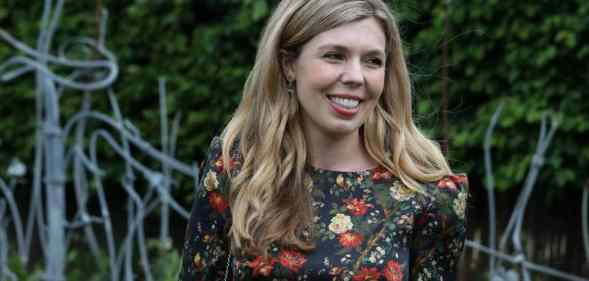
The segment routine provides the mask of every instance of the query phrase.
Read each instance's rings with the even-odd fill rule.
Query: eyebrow
[[[324,44],[326,45],[319,46],[318,50],[322,51],[328,49],[334,49],[341,52],[348,52],[348,48],[342,45],[334,44]],[[385,57],[386,57],[384,50],[380,49],[372,49],[364,53],[370,55],[379,55]]]

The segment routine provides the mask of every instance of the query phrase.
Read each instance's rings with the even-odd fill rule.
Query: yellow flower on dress
[[[414,197],[415,196],[415,192],[404,185],[398,181],[395,181],[391,187],[390,188],[391,196],[395,199],[399,201],[405,201],[410,199]]]
[[[337,234],[341,234],[346,232],[352,229],[353,227],[350,216],[341,213],[337,213],[331,220],[331,222],[328,227],[330,231],[331,231]]]
[[[197,253],[193,258],[193,265],[195,269],[199,271],[203,269],[204,267],[204,261],[201,257],[200,254]]]
[[[453,208],[455,212],[460,219],[464,219],[465,217],[466,199],[467,195],[466,192],[460,192],[457,197],[453,202]]]
[[[336,182],[337,186],[344,188],[347,188],[351,186],[351,184],[349,180],[346,180],[344,176],[340,174],[336,178]]]
[[[204,184],[207,190],[208,191],[212,191],[216,189],[217,189],[219,183],[218,182],[216,173],[212,171],[209,171],[206,176],[204,180]]]

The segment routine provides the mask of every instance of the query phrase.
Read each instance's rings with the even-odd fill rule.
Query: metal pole
[[[60,123],[59,102],[54,81],[42,72],[37,71],[37,89],[42,93],[45,116],[43,126],[45,165],[45,178],[48,233],[47,249],[51,256],[46,256],[46,270],[44,279],[54,281],[64,280],[66,243],[65,238],[65,227],[66,223],[65,212],[64,163],[64,145]],[[41,35],[38,42],[39,52],[46,58],[41,58],[38,63],[47,67],[46,57],[49,53],[53,35],[57,27],[63,5],[63,0],[58,0],[49,21],[43,22]],[[45,1],[45,9],[51,9],[51,1]]]

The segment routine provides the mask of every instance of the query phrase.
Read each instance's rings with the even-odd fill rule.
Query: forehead
[[[318,34],[308,42],[302,49],[314,49],[328,47],[334,45],[354,50],[365,51],[379,51],[385,54],[386,42],[386,37],[382,27],[375,18],[369,18],[345,24]]]

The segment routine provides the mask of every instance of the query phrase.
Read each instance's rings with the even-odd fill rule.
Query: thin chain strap
[[[229,272],[231,263],[232,256],[230,252],[228,255],[227,261],[225,274],[224,281],[227,281],[228,279]]]

